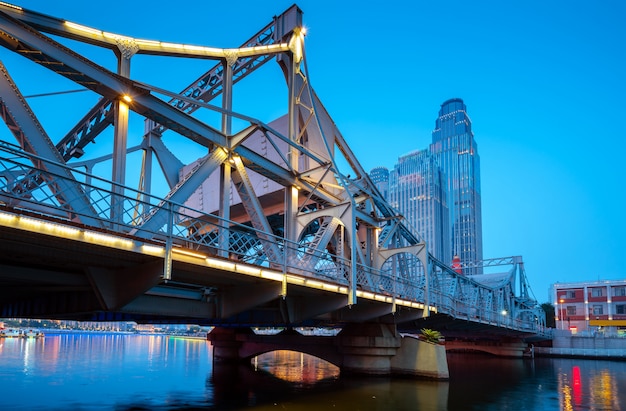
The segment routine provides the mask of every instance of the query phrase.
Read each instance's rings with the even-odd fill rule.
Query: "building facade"
[[[370,171],[369,175],[372,181],[383,197],[383,198],[388,199],[389,193],[389,178],[390,174],[388,168],[380,166],[382,167],[375,167]]]
[[[552,285],[551,296],[555,307],[556,329],[569,330],[573,333],[586,332],[597,332],[609,334],[626,334],[626,280],[610,280],[605,281],[598,281],[567,283],[557,283]]]
[[[449,231],[448,208],[446,202],[446,178],[435,159],[428,150],[421,150],[399,157],[398,162],[389,176],[389,193],[387,199],[392,206],[399,210],[402,214],[426,242],[428,250],[432,255],[444,262],[448,262],[452,260]]]
[[[452,254],[460,257],[461,263],[479,261],[483,259],[482,229],[481,194],[480,161],[477,147],[472,130],[472,124],[467,112],[466,106],[462,99],[455,98],[446,101],[441,106],[435,127],[432,133],[432,142],[430,146],[430,152],[436,159],[446,176]],[[465,274],[481,274],[473,271]]]

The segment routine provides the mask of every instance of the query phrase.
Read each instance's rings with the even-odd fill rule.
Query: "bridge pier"
[[[368,323],[364,324],[352,323],[343,328],[337,337],[337,343],[339,351],[342,355],[342,360],[341,371],[347,373],[374,375],[389,375],[391,372],[391,358],[395,355],[397,350],[401,345],[399,336],[394,325],[390,324]]]
[[[238,364],[250,361],[253,357],[267,352],[279,350],[288,350],[306,353],[327,361],[339,367],[342,373],[377,376],[394,375],[401,375],[444,380],[448,379],[449,375],[444,346],[425,342],[411,336],[402,336],[397,332],[395,324],[373,323],[352,323],[345,326],[337,336],[305,336],[294,331],[287,331],[274,335],[257,335],[251,329],[237,328],[216,328],[207,336],[213,346],[213,364]]]
[[[206,336],[213,346],[213,363],[224,364],[237,364],[245,362],[247,359],[240,355],[240,351],[247,336],[254,335],[254,332],[249,328],[228,328],[216,327]]]

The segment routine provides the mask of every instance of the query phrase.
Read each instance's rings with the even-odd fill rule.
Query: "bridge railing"
[[[302,263],[304,255],[311,252],[305,244],[289,241],[272,233],[261,232],[248,225],[222,219],[216,215],[204,213],[186,206],[131,188],[119,185],[107,180],[26,152],[16,145],[0,141],[0,204],[27,213],[65,221],[70,224],[88,227],[113,234],[137,237],[149,243],[182,247],[210,256],[219,256],[257,266],[266,267],[344,285],[350,285],[351,263],[349,259],[323,251],[315,251],[313,262]],[[392,289],[393,280],[366,266],[358,266],[358,286],[367,291],[378,292],[384,282],[388,290]],[[80,203],[68,201],[68,195],[78,193],[86,200]],[[70,169],[73,179],[66,173],[56,173],[48,170],[59,168]],[[266,252],[269,245],[275,246],[281,251],[277,254]],[[416,295],[408,291],[410,285],[405,283],[403,296]],[[76,208],[75,204],[88,204],[83,208]]]
[[[304,259],[305,254],[312,253],[305,244],[290,242],[272,233],[261,232],[248,225],[222,220],[216,215],[203,213],[180,204],[111,182],[72,168],[69,179],[68,174],[49,171],[68,167],[25,152],[20,147],[0,141],[0,204],[44,217],[65,220],[69,224],[79,225],[114,234],[138,237],[149,243],[179,247],[197,251],[209,256],[217,256],[343,285],[350,287],[352,262],[344,257],[317,250],[312,258]],[[361,264],[356,265],[356,288],[362,290],[422,303],[427,301],[440,312],[474,321],[519,329],[535,330],[538,323],[523,302],[516,302],[511,290],[492,289],[438,264],[427,275],[417,258],[402,258],[381,270]],[[85,201],[69,201],[68,195],[83,195]],[[279,253],[267,252],[269,246],[276,247]]]

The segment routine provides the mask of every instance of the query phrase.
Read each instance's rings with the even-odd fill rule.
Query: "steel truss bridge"
[[[0,63],[0,105],[2,117],[8,128],[0,140],[0,312],[3,317],[97,319],[289,326],[310,325],[340,326],[346,322],[387,317],[419,327],[419,319],[447,318],[454,323],[526,335],[541,333],[545,316],[530,293],[521,257],[500,258],[476,262],[474,267],[502,267],[502,273],[469,276],[460,274],[428,253],[425,242],[375,188],[309,82],[301,11],[294,5],[237,48],[220,48],[163,42],[111,33],[0,2],[0,57],[15,53],[23,58],[15,68]],[[39,65],[99,98],[93,107],[70,107],[83,116],[61,138],[51,138],[9,72],[30,65]],[[269,123],[233,111],[233,87],[244,78],[252,82],[258,69],[271,61],[277,63],[285,79],[285,115]],[[179,92],[164,90],[130,76],[131,59],[142,54],[178,59],[190,57],[207,61],[208,71]],[[112,70],[61,44],[69,38],[73,44],[112,50],[118,65]],[[165,145],[167,140],[186,141],[204,150],[201,156],[187,165],[176,156],[176,144]],[[128,147],[130,112],[144,119],[143,137],[139,145]],[[128,155],[142,152],[142,163],[128,167]],[[108,148],[107,155],[90,154],[95,142]],[[159,178],[167,183],[167,191],[153,183]],[[111,164],[108,172],[97,174],[102,164]],[[124,183],[129,179],[140,181],[135,189]]]

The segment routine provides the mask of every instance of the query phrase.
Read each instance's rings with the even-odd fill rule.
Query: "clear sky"
[[[522,256],[532,289],[539,302],[549,301],[548,289],[551,283],[626,278],[626,174],[623,157],[626,153],[626,3],[622,0],[582,1],[390,1],[384,2],[299,0],[308,31],[306,49],[310,81],[366,171],[380,165],[392,168],[399,155],[428,146],[441,102],[457,96],[466,103],[481,157],[484,257]],[[127,1],[87,2],[83,0],[14,0],[16,5],[104,30],[141,38],[218,47],[237,47],[292,4],[292,0],[219,2],[199,0],[175,1]],[[178,92],[214,64],[195,60],[175,66],[148,64],[134,58],[131,76]],[[243,92],[235,91],[235,110],[245,102],[254,105],[264,121],[283,113],[267,102],[277,97],[271,86],[256,93],[242,84]],[[48,91],[73,88],[66,83],[58,85],[39,78]],[[24,72],[17,75],[34,82],[32,73]],[[0,49],[0,61],[14,59]]]

